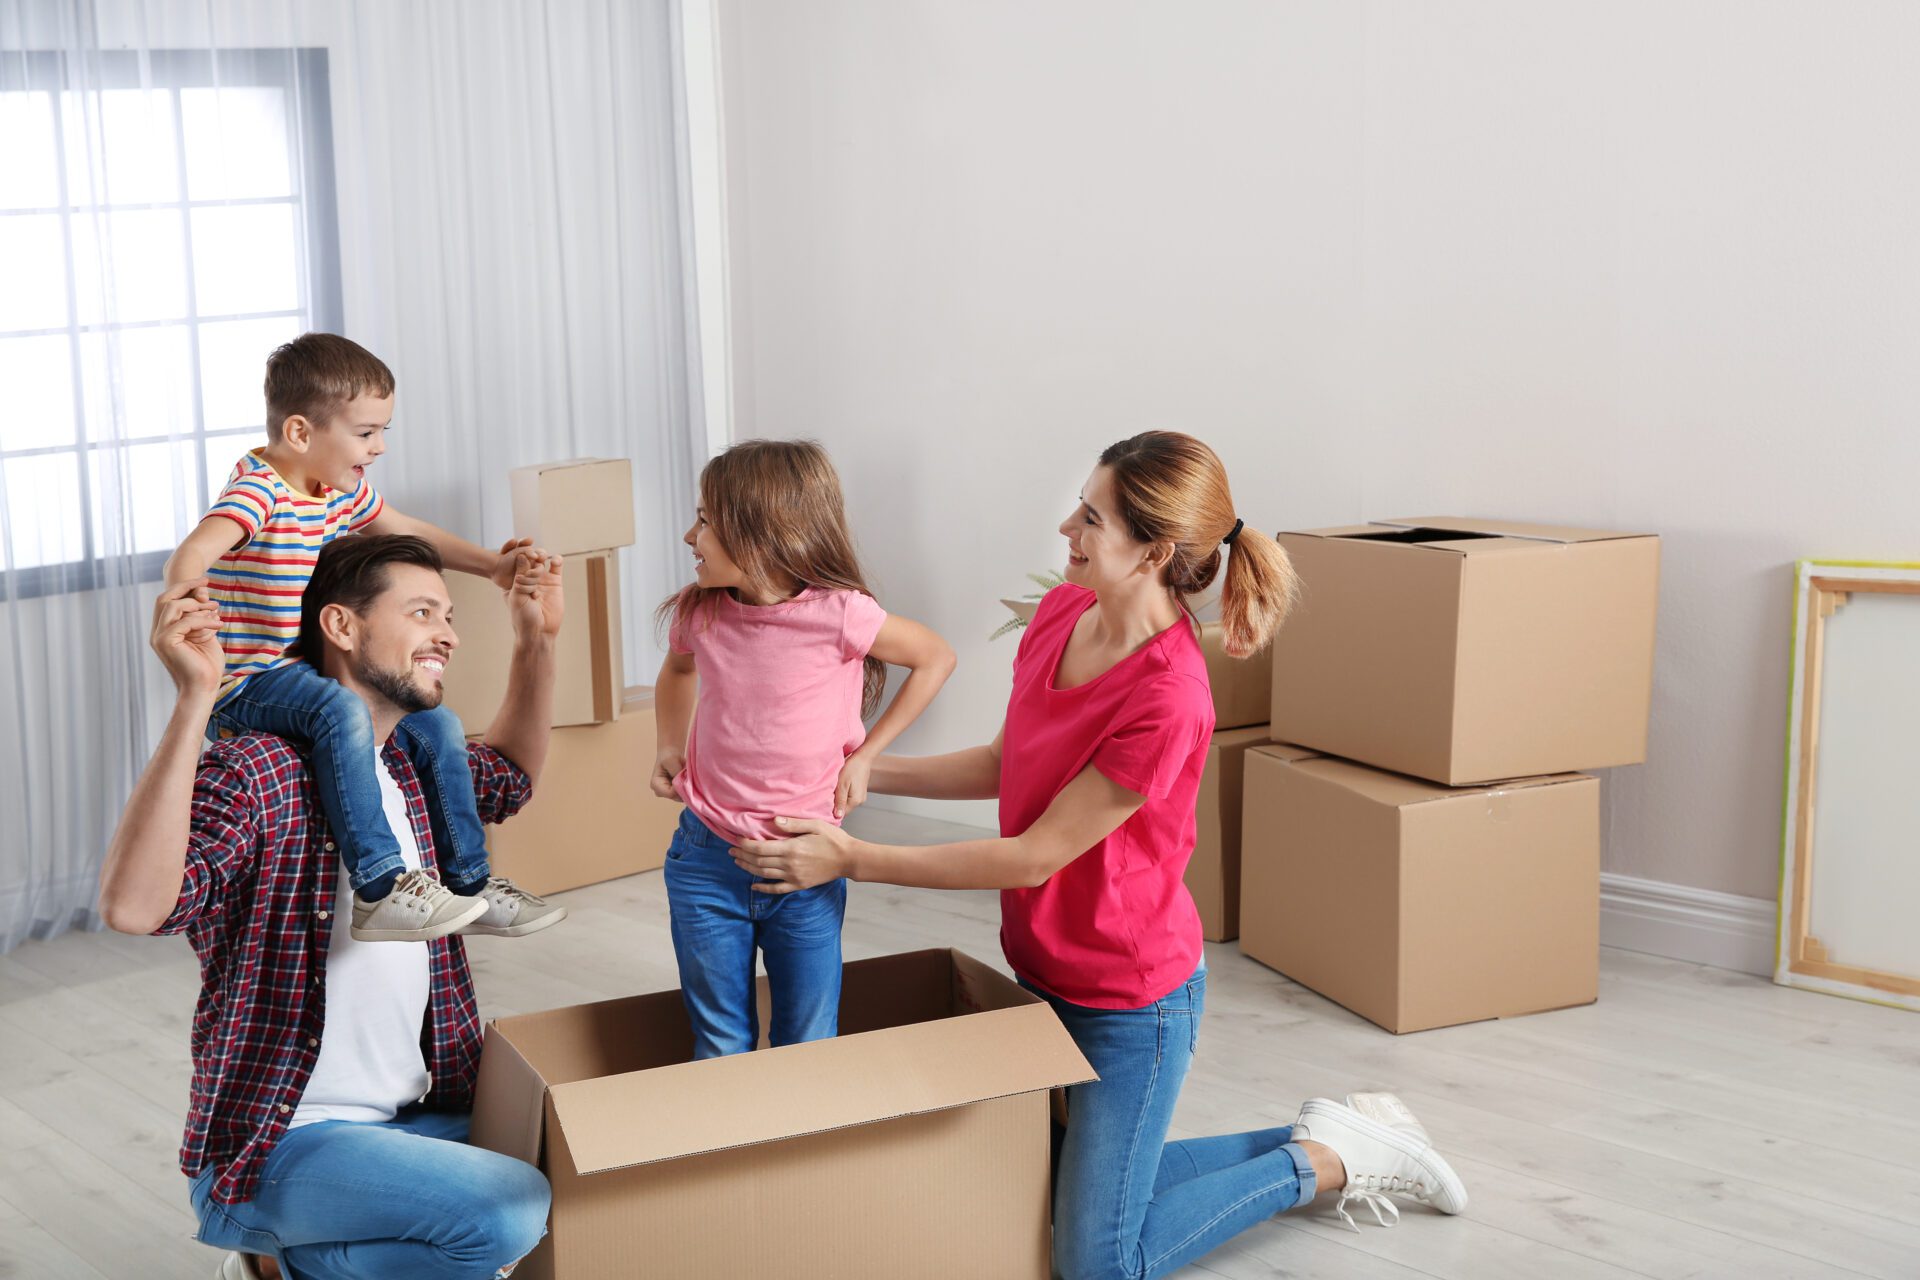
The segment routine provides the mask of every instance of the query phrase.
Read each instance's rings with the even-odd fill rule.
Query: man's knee
[[[544,1234],[551,1203],[550,1187],[544,1175],[532,1165],[501,1155],[499,1169],[489,1171],[485,1196],[477,1201],[473,1238],[470,1243],[475,1259],[497,1270],[509,1266],[533,1251]]]

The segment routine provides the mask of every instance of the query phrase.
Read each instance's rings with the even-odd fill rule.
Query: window
[[[196,523],[238,456],[261,439],[263,359],[273,347],[307,329],[339,329],[342,317],[325,50],[222,50],[88,55],[78,77],[61,53],[11,53],[0,59],[0,265],[0,569],[0,599],[86,589],[107,581],[106,556],[131,548],[136,579],[154,579],[180,535]]]

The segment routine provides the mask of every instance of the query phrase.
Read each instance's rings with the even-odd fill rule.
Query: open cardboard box
[[[1050,1089],[1093,1080],[1094,1074],[1048,1005],[989,967],[956,950],[931,950],[846,964],[839,1038],[692,1063],[691,1034],[678,990],[493,1020],[486,1031],[471,1137],[474,1144],[536,1163],[554,1191],[549,1235],[516,1271],[517,1280],[777,1277],[787,1280],[1046,1280],[1050,1269]]]
[[[1652,677],[1660,543],[1655,536],[1472,519],[1425,517],[1278,535],[1302,580],[1302,600],[1274,638],[1270,726],[1274,738],[1451,785],[1638,763],[1645,759]]]
[[[1300,757],[1295,748],[1276,743],[1245,755],[1240,940],[1242,952],[1396,1033],[1591,1003],[1597,996],[1599,893],[1599,781],[1587,775],[1563,774],[1453,789],[1327,757]]]

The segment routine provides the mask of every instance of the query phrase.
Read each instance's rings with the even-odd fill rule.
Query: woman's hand
[[[754,883],[753,890],[760,893],[783,894],[824,884],[849,874],[853,861],[853,852],[858,842],[841,828],[818,819],[775,818],[776,825],[791,835],[781,840],[744,841],[731,851],[737,865],[754,876],[769,883]]]
[[[684,802],[684,798],[679,795],[674,782],[686,766],[684,751],[661,751],[657,756],[653,772],[649,780],[650,788],[654,795],[664,799]]]
[[[836,818],[844,819],[850,812],[865,802],[874,758],[862,752],[856,752],[847,758],[839,775],[836,787],[834,811]]]

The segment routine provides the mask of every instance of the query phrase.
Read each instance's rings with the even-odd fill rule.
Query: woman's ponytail
[[[1181,600],[1208,587],[1225,566],[1221,605],[1225,650],[1231,657],[1246,658],[1265,648],[1297,597],[1298,582],[1287,554],[1273,538],[1245,524],[1237,514],[1223,465],[1208,446],[1191,436],[1173,432],[1146,432],[1110,446],[1101,456],[1101,464],[1111,469],[1123,519],[1137,541],[1170,543],[1173,550],[1166,569],[1167,586]]]

